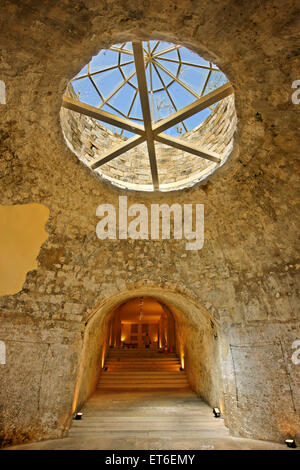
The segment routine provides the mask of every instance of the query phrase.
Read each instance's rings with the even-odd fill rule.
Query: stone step
[[[150,378],[163,377],[171,379],[176,377],[178,376],[183,377],[187,377],[185,376],[187,375],[182,372],[181,371],[179,375],[177,371],[172,372],[168,371],[144,371],[146,372],[140,371],[106,371],[101,374],[100,377],[103,378],[107,376],[113,377],[118,379],[129,378],[140,378],[138,377]]]
[[[175,386],[177,385],[170,386],[156,385],[158,386],[152,385],[148,386],[129,386],[125,387],[125,386],[121,388],[116,386],[107,386],[103,385],[102,387],[101,385],[101,390],[106,392],[110,391],[111,392],[122,391],[133,392],[137,391],[141,392],[150,391],[170,391],[168,392],[177,391],[184,391],[188,390],[188,386],[181,385]]]
[[[119,357],[114,359],[110,357],[106,359],[106,362],[112,362],[114,363],[119,362],[138,363],[142,363],[149,364],[153,362],[164,364],[178,364],[180,363],[179,359],[174,358],[160,359],[156,357],[154,358],[146,357],[129,357],[131,358],[125,357]]]
[[[180,371],[172,371],[156,370],[152,371],[146,370],[127,370],[121,369],[120,371],[116,370],[112,371],[108,370],[101,373],[99,377],[103,378],[107,377],[122,378],[160,378],[173,379],[177,377],[182,378],[187,377],[185,373]]]
[[[148,358],[121,358],[111,359],[113,358],[109,358],[104,362],[109,363],[142,363],[149,364],[153,363],[172,364],[180,364],[180,361],[177,359],[166,359],[162,360],[155,358],[152,359]]]
[[[72,433],[76,433],[77,429],[80,433],[80,431],[99,432],[106,430],[107,431],[143,431],[177,431],[179,426],[181,426],[181,422],[179,419],[175,422],[163,423],[158,418],[157,421],[149,423],[145,422],[136,423],[132,422],[129,427],[128,424],[119,422],[117,420],[113,423],[104,425],[101,423],[100,425],[95,423],[95,425],[87,423],[86,425],[82,422],[80,426],[74,422],[72,429]],[[196,431],[198,430],[208,437],[208,435],[215,435],[219,432],[214,427],[212,431],[211,423],[207,423],[205,426],[203,423],[185,423],[184,427],[184,431]],[[224,425],[218,430],[224,434]]]
[[[139,379],[132,379],[124,380],[121,382],[115,379],[107,379],[101,380],[101,377],[98,382],[99,387],[100,386],[106,384],[110,384],[115,385],[121,387],[129,385],[132,386],[139,385],[158,385],[179,384],[188,384],[188,383],[187,379],[177,379],[168,380],[156,379],[151,380]]]
[[[200,422],[203,424],[207,423],[211,423],[213,416],[200,418],[198,417],[186,416],[182,414],[178,416],[166,416],[160,417],[160,423],[172,423],[176,422],[181,421],[182,425],[189,424],[199,424]],[[89,417],[85,412],[82,419],[82,424],[97,425],[102,426],[100,425],[105,424],[112,425],[111,416],[103,417],[94,415]],[[120,415],[113,417],[115,418],[115,422],[128,424],[128,428],[130,429],[131,423],[144,424],[145,415],[141,416],[132,414],[129,416],[124,416]],[[158,420],[157,413],[156,415],[148,416],[146,417],[148,423],[156,423]],[[220,419],[215,423],[220,427],[224,427],[224,422]],[[81,426],[81,422],[80,424],[76,421],[75,425]]]
[[[109,354],[123,353],[134,354],[140,353],[151,354],[151,353],[160,355],[167,354],[171,355],[172,354],[176,355],[176,352],[169,352],[165,353],[162,351],[157,350],[159,349],[149,348],[110,348],[108,351]]]
[[[104,374],[106,375],[100,375],[99,378],[99,382],[107,381],[116,382],[120,381],[123,382],[142,382],[146,383],[153,382],[170,382],[187,381],[187,376],[178,374],[177,376],[175,375],[171,377],[167,377],[164,375],[160,375],[162,376],[157,375],[153,377],[146,374],[141,375],[129,376],[124,376],[120,377],[117,375],[111,376],[108,374]]]
[[[158,370],[156,371],[176,372],[180,373],[180,366],[178,365],[171,365],[151,364],[147,365],[141,364],[127,364],[123,365],[113,364],[105,364],[109,371],[114,369],[117,370],[133,370],[137,369],[146,371],[151,369],[153,371]]]
[[[180,364],[171,364],[155,363],[151,362],[147,363],[140,363],[136,362],[130,363],[125,363],[115,362],[117,363],[107,362],[109,363],[105,363],[105,367],[118,368],[125,368],[129,367],[130,368],[134,368],[135,366],[140,368],[143,367],[146,369],[149,367],[155,368],[153,367],[165,369],[171,368],[169,369],[175,369],[179,370],[180,366]]]
[[[136,367],[134,368],[108,368],[108,370],[104,372],[101,373],[105,375],[112,374],[118,374],[118,373],[127,375],[133,373],[138,374],[148,374],[146,373],[152,374],[156,374],[154,373],[161,374],[167,374],[169,373],[181,375],[183,373],[178,369],[180,368],[155,368],[157,367],[141,368]]]
[[[157,419],[157,408],[153,407],[134,407],[130,406],[126,409],[104,408],[95,409],[94,404],[98,402],[94,400],[86,404],[84,412],[85,419],[105,419],[109,420],[112,417],[119,417],[124,420],[128,418],[137,419],[144,419],[144,417],[152,419]],[[181,409],[167,408],[161,407],[159,410],[159,414],[163,419],[171,417],[175,419],[180,418],[190,420],[190,419],[201,420],[209,420],[210,422],[213,415],[212,410],[209,406],[204,410],[191,409],[185,408],[184,415]]]
[[[122,386],[129,385],[135,386],[140,384],[143,385],[159,384],[163,385],[174,384],[186,384],[188,383],[186,379],[180,379],[164,380],[160,379],[146,380],[142,379],[140,380],[136,379],[132,380],[131,379],[125,380],[120,384],[121,383],[117,380],[113,379],[107,379],[101,380],[101,378],[98,382],[99,385],[110,384],[122,387]]]
[[[115,375],[122,376],[122,375],[126,376],[130,375],[134,376],[139,375],[144,375],[155,376],[155,375],[172,377],[177,376],[184,376],[186,375],[184,371],[180,371],[177,367],[175,368],[151,368],[153,369],[147,368],[109,368],[106,370],[101,371],[100,375],[102,376]]]
[[[116,352],[133,353],[137,352],[144,353],[152,353],[163,354],[165,350],[151,347],[149,348],[141,347],[143,348],[109,348],[107,351],[110,353],[118,353]],[[170,352],[169,350],[168,354],[176,354],[176,351],[175,351]]]
[[[119,360],[113,360],[109,359],[104,363],[109,364],[144,364],[146,365],[151,364],[174,365],[180,364],[180,361],[176,360],[136,360],[138,359],[127,360],[123,359]]]
[[[180,370],[180,363],[179,359],[175,353],[169,354],[164,354],[145,349],[135,350],[125,350],[120,349],[116,350],[110,350],[105,363],[106,370],[101,373],[97,386],[97,390],[102,391],[132,391],[137,390],[141,391],[178,390],[185,390],[189,388],[186,374]]]
[[[175,359],[179,357],[174,353],[168,353],[166,354],[154,352],[134,352],[126,353],[128,352],[118,351],[120,352],[110,353],[110,351],[107,355],[108,358],[124,357],[127,358],[144,358],[149,359],[153,358],[162,359]]]
[[[173,359],[178,357],[178,356],[174,354],[141,354],[126,354],[120,353],[112,354],[108,353],[107,357],[112,358],[118,357],[137,358],[147,358],[152,359],[150,358],[168,359],[166,358]]]
[[[176,373],[180,374],[181,372],[179,367],[174,367],[148,366],[150,367],[137,366],[133,367],[129,366],[124,367],[106,366],[108,368],[104,373],[120,372],[125,371],[129,373],[130,372],[138,372],[142,373],[143,372],[148,373],[146,372],[156,373],[154,372],[161,373]]]
[[[142,389],[146,390],[153,389],[159,389],[166,388],[170,389],[179,388],[184,388],[188,387],[188,384],[183,382],[183,383],[180,382],[176,383],[125,383],[121,385],[116,383],[101,383],[96,386],[98,387],[102,390],[106,388],[112,388],[116,390],[133,389]]]
[[[104,366],[108,368],[108,371],[120,371],[124,370],[129,371],[139,370],[140,371],[155,371],[176,372],[180,373],[180,369],[179,365],[166,366],[149,364],[148,366],[135,364],[133,365],[119,365],[121,366],[108,364]]]
[[[187,380],[187,376],[185,374],[177,373],[179,374],[174,373],[173,375],[169,376],[163,373],[153,375],[149,373],[144,372],[139,374],[137,373],[133,375],[131,374],[126,374],[122,373],[122,375],[120,375],[116,373],[111,373],[107,372],[107,373],[100,374],[99,379],[104,380],[134,380],[132,381],[139,380],[164,380],[168,381],[179,380]]]

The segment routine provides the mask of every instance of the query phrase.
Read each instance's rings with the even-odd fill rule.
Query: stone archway
[[[0,394],[3,443],[58,436],[65,431],[80,350],[81,319],[86,310],[93,307],[96,291],[99,299],[110,298],[117,278],[121,291],[143,279],[158,283],[189,287],[193,298],[216,307],[222,325],[218,342],[224,334],[225,384],[231,429],[245,436],[282,441],[288,436],[299,436],[299,367],[290,360],[293,353],[292,345],[299,337],[298,299],[296,286],[299,264],[295,257],[297,246],[298,156],[299,152],[298,107],[291,102],[291,83],[297,76],[299,67],[296,47],[298,4],[292,0],[289,9],[282,9],[282,2],[275,0],[266,5],[260,2],[197,2],[165,1],[157,14],[157,3],[151,0],[140,6],[135,1],[121,2],[117,0],[109,3],[104,1],[93,7],[87,2],[73,8],[63,1],[53,7],[32,2],[5,2],[0,7],[5,26],[0,32],[4,65],[1,78],[6,84],[6,104],[1,107],[1,146],[4,151],[1,204],[37,203],[49,206],[48,240],[42,248],[36,271],[28,273],[21,293],[1,298],[1,328],[8,346],[7,365],[1,368],[3,386]],[[159,195],[160,202],[170,203],[176,198],[182,202],[205,202],[207,209],[206,226],[208,235],[200,256],[187,255],[180,243],[119,244],[115,260],[111,255],[117,246],[109,242],[98,243],[95,234],[95,210],[100,201],[116,203],[119,191],[95,179],[78,161],[66,147],[59,122],[61,99],[68,82],[99,50],[120,40],[157,38],[183,44],[218,65],[234,85],[239,132],[235,141],[240,148],[222,169],[209,183],[174,195]],[[136,261],[134,267],[129,263],[131,255]],[[142,198],[137,194],[134,203]],[[232,371],[232,357],[236,368]]]
[[[142,296],[150,296],[165,306],[174,316],[176,327],[176,339],[177,351],[186,370],[190,385],[195,392],[212,406],[219,406],[224,412],[223,387],[221,373],[221,367],[219,341],[220,336],[218,324],[204,307],[197,305],[194,301],[179,293],[166,290],[159,287],[142,287],[121,292],[109,298],[93,311],[86,322],[79,371],[77,378],[73,403],[73,412],[81,408],[95,388],[99,372],[99,362],[103,367],[106,354],[109,346],[108,337],[111,316],[117,306],[127,300]]]
[[[176,350],[175,320],[171,311],[164,304],[149,296],[141,296],[124,302],[116,308],[111,316],[109,331],[109,348],[122,348],[139,349],[144,347],[145,343],[145,334],[147,333],[150,339],[149,348],[159,350],[161,350],[166,343],[168,351],[172,352]]]

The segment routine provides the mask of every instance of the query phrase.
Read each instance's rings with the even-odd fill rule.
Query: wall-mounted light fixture
[[[292,448],[296,448],[297,446],[295,440],[291,439],[286,439],[285,442],[287,446],[287,447]]]
[[[75,420],[81,420],[82,418],[83,413],[81,412],[76,412],[78,413],[74,413],[73,418]]]
[[[219,408],[215,407],[217,408],[213,408],[213,413],[216,418],[219,418],[221,416],[221,412],[220,412]]]

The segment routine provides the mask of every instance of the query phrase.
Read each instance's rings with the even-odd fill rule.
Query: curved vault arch
[[[193,298],[187,293],[176,290],[169,287],[167,288],[151,285],[153,286],[142,286],[134,287],[131,289],[118,290],[106,298],[96,304],[87,317],[84,320],[86,326],[94,316],[98,314],[100,310],[107,313],[109,311],[115,308],[122,303],[136,297],[146,296],[153,297],[167,305],[169,304],[174,307],[184,312],[185,309],[189,308],[189,314],[191,323],[195,323],[195,318],[193,321],[193,315],[195,311],[200,311],[204,318],[208,321],[213,321],[219,328],[219,322],[203,305]]]
[[[84,321],[83,330],[83,339],[81,355],[74,392],[72,413],[81,408],[84,403],[93,392],[97,383],[100,367],[103,367],[105,357],[108,347],[108,325],[117,307],[129,300],[137,297],[146,296],[153,298],[168,308],[173,314],[176,327],[177,352],[181,358],[183,357],[190,384],[193,390],[201,397],[213,406],[222,406],[223,401],[222,394],[222,385],[220,351],[219,342],[215,340],[220,336],[220,325],[205,308],[186,295],[159,287],[148,287],[144,286],[118,292],[98,304]]]

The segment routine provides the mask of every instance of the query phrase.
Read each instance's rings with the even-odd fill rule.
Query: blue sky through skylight
[[[161,41],[144,41],[143,45],[150,110],[153,123],[158,122],[228,82],[227,78],[216,66],[184,47]],[[80,72],[72,81],[73,88],[79,100],[87,104],[134,121],[143,124],[143,119],[136,75],[132,44],[128,42],[117,44],[106,50],[101,50]],[[192,116],[181,123],[167,130],[167,134],[178,137],[200,125],[210,114],[214,108],[210,107]],[[102,124],[106,127],[116,133],[129,138],[134,134],[107,124]]]

